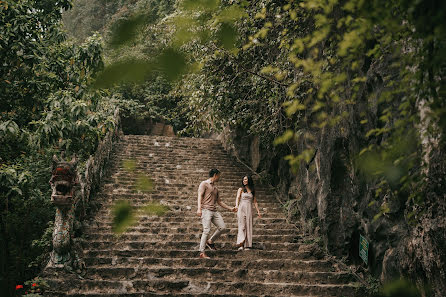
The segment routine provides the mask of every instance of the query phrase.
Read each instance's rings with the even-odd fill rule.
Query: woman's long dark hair
[[[252,177],[247,175],[247,176],[243,176],[242,180],[241,184],[242,183],[243,192],[247,192],[247,190],[243,182],[243,179],[246,177],[248,178],[248,185],[247,185],[250,189],[253,196],[255,195],[255,189]]]

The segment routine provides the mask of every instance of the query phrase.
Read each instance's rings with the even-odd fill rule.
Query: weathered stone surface
[[[125,134],[144,135],[148,135],[171,136],[175,136],[175,132],[173,126],[163,122],[157,121],[154,119],[140,119],[133,117],[122,118],[122,129]]]
[[[251,158],[251,163],[250,161],[253,170],[256,171],[259,165],[260,161],[259,139],[259,137],[258,136],[254,136],[251,142],[250,146]]]

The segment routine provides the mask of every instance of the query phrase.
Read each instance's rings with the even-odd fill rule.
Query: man
[[[222,207],[231,211],[236,212],[236,207],[231,208],[221,201],[218,190],[215,185],[219,180],[221,174],[218,169],[211,169],[209,173],[209,179],[201,182],[198,191],[198,204],[197,215],[202,218],[203,231],[201,239],[199,251],[200,251],[200,258],[210,259],[205,253],[205,248],[207,247],[212,250],[216,250],[214,243],[217,238],[224,232],[226,232],[226,227],[220,212],[217,211],[216,207],[216,203]],[[208,237],[210,232],[211,222],[218,228],[209,240]]]

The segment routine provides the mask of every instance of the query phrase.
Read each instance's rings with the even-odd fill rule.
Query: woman
[[[238,222],[238,229],[237,242],[238,250],[248,249],[252,248],[252,203],[254,203],[259,219],[261,217],[257,201],[255,196],[255,192],[253,180],[250,176],[244,176],[242,180],[242,187],[238,189],[236,199],[236,208],[238,208],[237,214]]]

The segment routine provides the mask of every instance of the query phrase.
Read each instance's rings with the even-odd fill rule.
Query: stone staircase
[[[158,296],[355,296],[362,295],[354,278],[327,259],[314,242],[301,236],[297,227],[287,223],[281,207],[268,187],[257,184],[256,191],[263,218],[254,218],[253,250],[239,252],[235,247],[237,230],[236,215],[220,208],[229,232],[223,235],[216,243],[218,250],[206,252],[212,259],[198,259],[198,249],[202,228],[200,219],[196,215],[197,188],[200,182],[208,178],[208,170],[214,167],[223,172],[218,187],[223,201],[229,205],[234,205],[236,192],[247,169],[233,161],[217,140],[155,136],[128,136],[118,146],[113,159],[112,176],[104,183],[102,192],[94,198],[102,205],[84,232],[83,239],[84,257],[88,271],[84,278],[60,270],[48,268],[44,271],[44,276],[52,289],[44,296],[111,296],[115,297]],[[128,200],[132,206],[143,206],[149,202],[157,202],[169,206],[170,210],[162,216],[139,214],[137,223],[120,236],[116,236],[111,230],[112,220],[111,209],[116,200]],[[149,174],[154,182],[153,192],[143,192],[134,187],[136,175],[141,172]],[[136,160],[136,168],[128,171],[123,164],[123,160]]]

